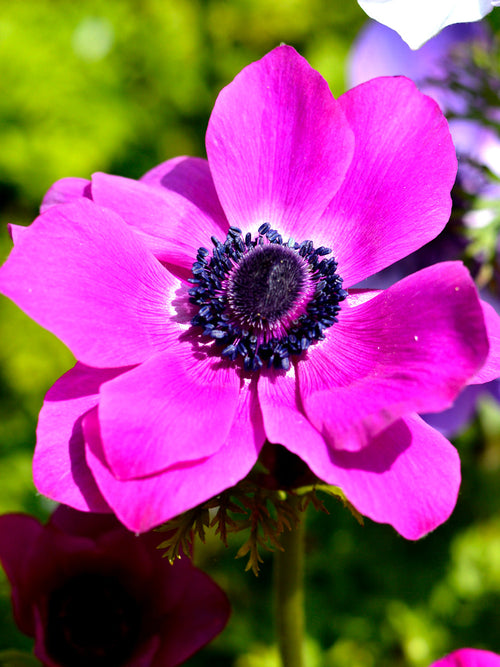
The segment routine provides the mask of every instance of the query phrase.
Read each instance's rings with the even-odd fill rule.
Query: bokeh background
[[[183,154],[204,156],[204,133],[216,94],[242,68],[283,41],[294,46],[324,75],[336,97],[345,90],[345,60],[354,39],[366,19],[354,0],[145,0],[0,0],[0,260],[10,251],[7,223],[30,224],[44,193],[55,180],[68,175],[86,177],[98,170],[136,178],[164,159]],[[330,514],[307,512],[306,612],[308,635],[308,667],[423,667],[447,652],[461,646],[483,647],[500,653],[500,416],[497,404],[486,396],[480,403],[476,418],[456,441],[463,465],[463,484],[456,511],[446,524],[418,543],[407,542],[388,527],[366,521],[363,527],[336,500],[324,498]],[[26,511],[44,519],[53,507],[32,487],[31,466],[37,416],[46,390],[74,361],[60,341],[33,323],[6,299],[0,297],[0,512]],[[197,552],[197,561],[220,583],[231,599],[234,614],[224,634],[186,664],[192,666],[274,667],[278,664],[273,642],[272,603],[272,557],[266,557],[259,577],[244,571],[244,560],[235,560],[238,542],[226,549],[212,535]],[[18,631],[11,617],[9,586],[0,571],[0,649],[31,650],[31,642]]]

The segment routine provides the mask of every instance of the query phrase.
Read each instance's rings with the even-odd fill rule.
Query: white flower
[[[446,26],[451,24],[470,22],[479,20],[487,14],[496,6],[500,6],[500,0],[358,0],[360,7],[373,19],[395,30],[412,49],[417,49],[424,43]]]

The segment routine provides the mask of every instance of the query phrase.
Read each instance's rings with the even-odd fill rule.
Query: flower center
[[[265,246],[257,246],[243,256],[239,264],[228,278],[227,290],[229,309],[244,328],[264,329],[271,328],[290,312],[302,294],[308,282],[307,266],[295,252],[281,245],[271,244]]]
[[[137,645],[141,629],[141,611],[137,602],[121,583],[115,577],[94,573],[83,573],[69,579],[58,589],[51,594],[48,605],[46,645],[48,653],[58,664],[70,667],[118,667],[127,663]]]
[[[192,271],[190,301],[200,307],[191,324],[203,327],[203,335],[210,336],[222,348],[221,355],[234,360],[241,355],[246,370],[259,370],[264,364],[286,370],[290,367],[290,355],[299,355],[313,342],[324,338],[324,330],[336,322],[341,302],[348,294],[342,288],[342,280],[336,272],[337,264],[333,257],[325,258],[332,250],[322,246],[316,249],[309,240],[298,243],[291,239],[285,244],[280,234],[264,222],[254,239],[249,232],[243,237],[240,229],[231,226],[224,244],[213,236],[214,251],[211,258],[209,250],[203,247],[199,249]]]

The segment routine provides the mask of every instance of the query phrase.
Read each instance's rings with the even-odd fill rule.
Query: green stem
[[[304,598],[303,581],[304,559],[304,522],[302,517],[297,527],[282,534],[280,539],[283,551],[275,551],[274,572],[274,583],[276,626],[279,650],[283,667],[304,667]]]

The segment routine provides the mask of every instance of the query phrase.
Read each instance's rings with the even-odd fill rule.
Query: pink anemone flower
[[[11,583],[15,619],[21,631],[35,639],[34,653],[46,667],[174,667],[181,664],[223,630],[229,617],[229,603],[225,594],[206,574],[194,567],[187,556],[170,564],[156,548],[161,535],[150,533],[137,537],[125,529],[111,514],[83,513],[62,505],[55,511],[46,526],[29,515],[11,514],[0,516],[0,560]]]
[[[484,650],[467,648],[458,650],[433,663],[430,667],[500,667],[500,655]]]
[[[406,538],[417,539],[448,518],[456,502],[460,482],[459,457],[452,445],[417,415],[447,409],[468,381],[484,382],[500,375],[499,324],[494,310],[481,303],[468,272],[458,261],[428,267],[381,291],[355,289],[356,284],[422,246],[442,231],[449,215],[457,160],[446,122],[436,103],[403,77],[373,79],[334,99],[324,79],[293,49],[282,45],[246,68],[218,95],[206,134],[207,160],[185,157],[168,160],[137,181],[97,172],[90,181],[75,178],[58,181],[45,196],[40,217],[28,228],[12,227],[14,249],[0,272],[0,289],[28,314],[67,344],[79,362],[50,389],[40,414],[34,460],[34,482],[41,493],[81,510],[113,511],[126,526],[140,533],[222,492],[249,474],[265,442],[280,444],[302,459],[319,479],[341,488],[358,511],[376,521],[389,523]]]

